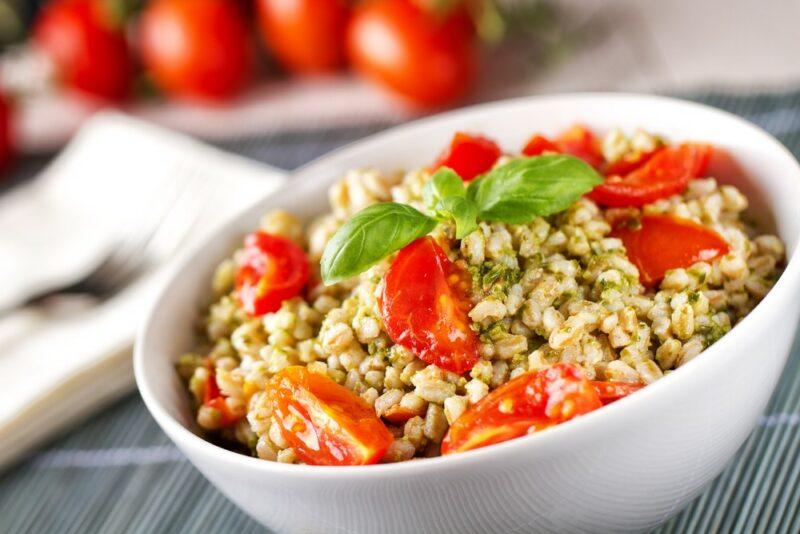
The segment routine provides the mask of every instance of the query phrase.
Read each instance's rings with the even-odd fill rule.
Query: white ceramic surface
[[[244,210],[203,246],[185,258],[158,299],[138,337],[135,359],[136,379],[145,402],[160,426],[208,479],[241,508],[268,527],[281,532],[613,532],[646,530],[676,513],[721,470],[754,427],[773,390],[786,359],[800,314],[798,254],[800,231],[800,167],[788,151],[765,132],[728,113],[695,104],[660,97],[617,94],[577,94],[506,101],[453,112],[390,130],[332,153],[298,170],[289,188]],[[785,241],[791,262],[773,290],[747,318],[698,358],[635,395],[573,421],[541,433],[459,455],[397,464],[338,468],[286,465],[254,459],[219,448],[194,434],[189,402],[172,366],[180,353],[192,345],[192,322],[205,299],[213,267],[230,252],[266,209],[282,207],[309,218],[325,209],[327,187],[347,169],[370,164],[387,170],[420,166],[431,161],[455,130],[482,131],[513,151],[533,132],[556,133],[578,120],[601,132],[616,126],[631,129],[642,126],[676,140],[706,140],[727,151],[733,158],[715,157],[711,168],[721,180],[744,188],[761,220],[774,220],[774,229]]]

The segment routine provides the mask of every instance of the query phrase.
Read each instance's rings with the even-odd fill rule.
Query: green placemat
[[[70,432],[63,435],[0,476],[0,533],[175,532],[234,533],[241,534],[263,532],[262,528],[223,497],[183,458],[151,419],[137,394],[132,394]],[[686,509],[661,527],[657,532],[797,532],[800,501],[800,346],[797,342],[777,391],[759,425],[721,476]],[[292,168],[347,142],[381,129],[384,125],[371,125],[321,132],[290,133],[226,143],[224,148],[285,168]],[[754,121],[778,137],[796,156],[800,156],[800,91],[775,95],[737,96],[715,94],[693,95],[691,99],[726,109]]]

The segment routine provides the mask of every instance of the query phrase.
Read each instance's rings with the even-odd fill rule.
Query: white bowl
[[[770,135],[732,114],[696,104],[661,97],[618,94],[579,94],[518,99],[456,111],[389,130],[334,152],[298,170],[287,188],[247,209],[181,262],[158,298],[138,337],[135,355],[136,377],[143,399],[159,425],[207,478],[242,509],[266,526],[279,532],[530,532],[534,531],[593,532],[646,530],[675,514],[721,471],[755,425],[772,392],[786,360],[800,313],[798,253],[800,230],[800,168],[790,153]],[[234,453],[209,443],[196,434],[188,398],[173,368],[177,357],[192,346],[192,324],[207,297],[212,270],[257,223],[262,212],[279,206],[307,218],[326,210],[328,188],[345,170],[370,164],[388,170],[427,165],[457,130],[482,132],[498,140],[508,150],[518,149],[532,132],[555,133],[578,121],[602,132],[617,126],[631,130],[641,126],[675,140],[707,140],[734,157],[715,157],[711,168],[722,181],[736,184],[746,192],[758,217],[783,238],[790,260],[784,274],[760,305],[728,334],[699,357],[635,395],[563,425],[533,435],[462,454],[410,462],[359,467],[319,467],[273,463]]]

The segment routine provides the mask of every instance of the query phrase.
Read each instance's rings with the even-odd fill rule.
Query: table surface
[[[0,532],[75,533],[98,532],[264,532],[261,527],[230,503],[173,447],[148,414],[138,395],[133,393],[59,437],[0,476]],[[797,532],[800,499],[800,346],[797,342],[781,382],[759,425],[728,467],[689,507],[661,527],[658,532]],[[315,132],[285,133],[227,143],[224,148],[288,169],[387,125],[370,125]],[[719,94],[687,95],[692,99],[724,108],[752,120],[777,136],[796,155],[800,155],[800,90],[782,94],[739,96]],[[42,161],[29,163],[21,172],[32,172]]]

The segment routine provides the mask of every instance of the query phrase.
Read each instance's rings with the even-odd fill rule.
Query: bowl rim
[[[646,399],[666,394],[687,378],[690,372],[713,366],[742,338],[748,335],[758,319],[768,313],[773,303],[790,287],[800,285],[800,270],[796,266],[800,261],[800,243],[787,259],[783,273],[759,304],[725,335],[703,352],[703,358],[695,358],[666,376],[631,395],[604,407],[542,432],[532,434],[485,447],[452,455],[392,463],[357,466],[319,466],[268,461],[235,452],[215,444],[196,434],[170,415],[160,404],[146,379],[144,346],[157,310],[177,275],[185,268],[186,262],[197,254],[206,242],[225,232],[233,220],[268,197],[264,197],[243,206],[195,246],[181,255],[165,275],[156,296],[151,302],[137,333],[134,349],[134,371],[137,387],[148,410],[165,433],[182,449],[190,449],[198,455],[213,456],[215,460],[229,466],[258,471],[266,474],[318,479],[371,478],[392,475],[414,476],[425,470],[426,474],[444,470],[462,470],[474,464],[536,446],[544,447],[574,435],[586,434],[624,416],[630,409]],[[800,180],[800,163],[782,143],[762,128],[735,114],[709,105],[668,96],[623,92],[572,92],[559,94],[529,96],[500,100],[457,109],[397,125],[339,147],[291,171],[290,175],[302,175],[325,161],[366,142],[377,142],[398,132],[457,117],[489,112],[493,109],[521,106],[532,101],[545,103],[549,101],[606,99],[633,100],[660,106],[682,106],[690,110],[719,115],[758,136],[775,154],[781,154],[789,162]]]

